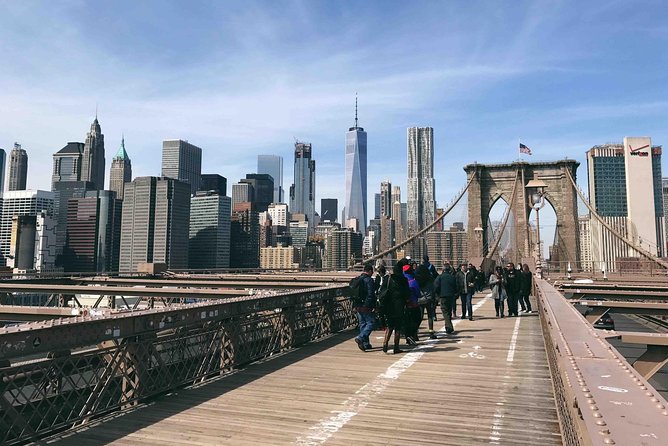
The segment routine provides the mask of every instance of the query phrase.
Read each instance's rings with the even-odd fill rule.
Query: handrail
[[[536,279],[537,297],[550,370],[552,378],[564,445],[601,445],[606,444],[629,445],[664,445],[668,440],[668,403],[647,381],[642,375],[631,366],[617,350],[612,347],[556,289],[543,279]]]

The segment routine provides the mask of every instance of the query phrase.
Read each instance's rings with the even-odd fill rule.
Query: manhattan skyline
[[[668,11],[661,2],[589,2],[585,5],[543,1],[493,2],[366,2],[362,3],[254,2],[235,5],[202,2],[194,6],[170,2],[120,2],[98,5],[26,1],[2,3],[0,55],[6,68],[0,73],[0,146],[9,153],[14,141],[20,142],[30,158],[27,188],[50,190],[51,156],[70,141],[82,142],[98,107],[107,150],[105,174],[124,133],[135,176],[159,175],[162,140],[180,138],[202,147],[207,172],[221,173],[231,183],[256,170],[257,154],[274,154],[291,160],[294,138],[313,143],[313,156],[318,162],[316,207],[322,198],[336,198],[344,204],[344,146],[341,135],[350,125],[350,105],[357,91],[365,128],[368,132],[368,206],[383,179],[406,188],[406,127],[427,126],[435,128],[434,172],[438,205],[443,207],[465,183],[464,165],[475,161],[486,163],[515,161],[519,139],[534,151],[527,161],[573,158],[583,163],[588,148],[606,141],[620,142],[624,135],[649,136],[659,146],[668,140],[665,119],[668,108],[665,80]],[[160,23],[182,24],[166,35]],[[285,178],[292,178],[292,163],[286,163]],[[579,182],[586,185],[586,172],[580,167]]]

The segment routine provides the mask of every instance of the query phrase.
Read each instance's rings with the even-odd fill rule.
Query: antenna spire
[[[356,92],[355,105],[355,128],[359,127],[358,126],[358,101],[357,94]]]

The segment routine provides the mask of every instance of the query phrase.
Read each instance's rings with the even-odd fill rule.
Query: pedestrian
[[[421,320],[423,319],[426,311],[427,317],[429,334],[430,339],[436,339],[436,336],[434,332],[434,322],[436,318],[436,300],[433,293],[433,283],[438,274],[435,267],[429,262],[429,258],[426,254],[423,258],[423,262],[417,268],[415,276],[420,287],[421,295],[420,300]]]
[[[476,275],[476,291],[478,292],[482,292],[486,283],[487,283],[485,272],[481,268],[477,270]]]
[[[446,333],[450,334],[454,334],[454,328],[451,319],[452,305],[455,299],[457,292],[457,281],[453,270],[450,264],[446,264],[445,268],[439,276],[434,280],[434,293],[439,297],[441,310],[445,325]]]
[[[369,336],[372,332],[375,320],[376,301],[375,286],[372,276],[373,272],[373,267],[369,264],[365,264],[363,272],[360,276],[359,291],[355,304],[355,309],[358,317],[360,332],[355,341],[362,352],[374,347],[370,344]]]
[[[470,269],[472,265],[461,264],[460,269],[456,274],[458,290],[460,296],[462,308],[462,313],[461,318],[464,319],[468,316],[469,320],[473,321],[472,308],[472,296],[474,292],[474,287],[475,273]]]
[[[506,291],[508,299],[508,316],[518,316],[519,286],[520,286],[518,270],[516,270],[513,262],[507,262],[505,273],[506,283]]]
[[[496,266],[494,273],[490,277],[489,284],[495,304],[496,317],[504,318],[504,302],[507,298],[506,285],[506,279],[503,270],[500,266]]]
[[[527,264],[523,264],[522,269],[519,276],[520,278],[520,303],[522,307],[522,311],[525,313],[532,313],[532,309],[529,296],[530,296],[532,289],[532,285],[533,277],[531,272]]]
[[[403,264],[397,263],[394,267],[392,273],[386,276],[387,280],[387,288],[385,294],[382,287],[379,296],[379,305],[382,309],[384,316],[386,326],[383,347],[383,352],[387,353],[390,340],[394,333],[394,344],[393,353],[396,354],[404,352],[399,348],[400,337],[403,330],[403,325],[406,302],[408,300],[410,292],[408,282],[403,274],[402,268]]]
[[[418,303],[420,296],[420,286],[415,278],[414,271],[411,264],[405,264],[402,268],[403,274],[408,283],[409,289],[409,294],[407,302],[406,300],[405,321],[405,337],[408,345],[416,345],[419,340],[418,335],[418,331],[421,321],[420,307]]]

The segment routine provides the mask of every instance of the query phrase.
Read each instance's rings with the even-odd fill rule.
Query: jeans
[[[520,303],[523,311],[525,310],[532,311],[531,302],[530,304],[529,294],[524,292],[520,294]]]
[[[518,315],[518,309],[519,297],[517,293],[508,293],[508,312],[509,316],[516,315]]]
[[[503,317],[504,309],[504,300],[502,299],[496,299],[494,300],[495,304],[496,316],[499,317],[499,316]]]
[[[473,317],[472,306],[472,297],[473,293],[474,292],[470,291],[467,293],[461,294],[462,310],[462,318],[466,318],[468,312],[468,317],[471,318]]]
[[[360,333],[357,337],[368,349],[370,347],[370,343],[369,336],[373,330],[374,323],[375,319],[375,313],[369,312],[358,312],[357,315],[359,323]]]

